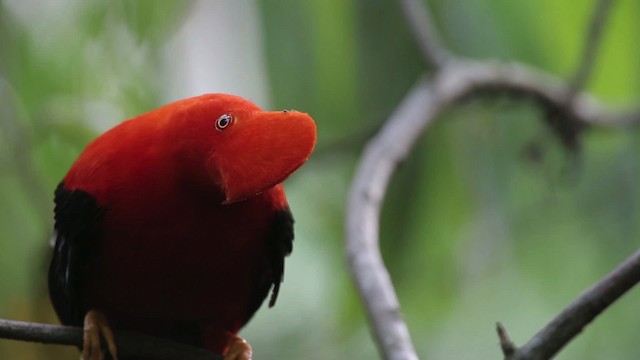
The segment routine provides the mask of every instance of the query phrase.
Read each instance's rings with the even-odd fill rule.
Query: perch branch
[[[598,282],[582,294],[568,306],[541,330],[526,344],[514,351],[504,353],[506,360],[523,360],[548,359],[553,356],[578,334],[582,331],[584,327],[609,306],[640,281],[640,251],[637,251]],[[499,332],[500,340],[504,337]]]
[[[203,349],[167,340],[130,332],[116,332],[115,338],[120,356],[130,356],[160,360],[180,360],[184,359],[201,360],[222,360],[221,356],[214,354]],[[82,346],[83,331],[81,328],[75,327],[33,323],[0,319],[0,338],[49,344],[69,345]]]

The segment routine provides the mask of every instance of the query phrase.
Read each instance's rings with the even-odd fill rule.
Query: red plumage
[[[272,288],[275,301],[282,275],[284,257],[291,251],[292,221],[281,182],[306,161],[315,144],[316,130],[313,120],[306,114],[293,111],[265,112],[249,101],[230,95],[211,94],[175,102],[127,121],[107,132],[90,144],[73,165],[56,192],[56,247],[49,274],[50,291],[53,304],[64,323],[78,325],[87,311],[96,309],[104,313],[114,328],[135,330],[207,347],[214,352],[223,353],[230,339],[251,317]]]

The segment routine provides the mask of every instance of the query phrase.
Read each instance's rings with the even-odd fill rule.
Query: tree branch
[[[222,356],[217,355],[203,349],[175,342],[146,335],[123,331],[114,333],[119,356],[130,356],[163,360],[180,360],[184,359],[199,360],[222,360]],[[0,319],[0,338],[51,344],[82,346],[83,329],[76,327],[33,323]]]
[[[577,298],[532,338],[527,344],[513,352],[508,349],[504,354],[506,360],[523,360],[548,359],[552,357],[579,333],[604,310],[640,281],[640,251],[637,251],[597,283]]]
[[[452,56],[446,48],[441,45],[439,36],[428,8],[421,0],[400,0],[401,7],[414,35],[417,44],[421,51],[427,66],[435,68],[441,68]]]
[[[417,137],[420,131],[409,132],[424,127],[432,109],[427,102],[430,92],[428,82],[424,78],[411,91],[381,131],[367,146],[351,190],[347,212],[347,255],[352,274],[365,305],[380,350],[386,359],[418,359],[412,344],[407,326],[400,313],[398,300],[389,275],[384,265],[379,250],[378,237],[380,208],[388,181],[396,166],[398,161],[406,155],[415,140],[412,135]],[[397,123],[398,128],[392,127]]]
[[[500,341],[500,345],[503,352],[506,358],[513,355],[517,349],[511,340],[506,330],[502,324],[499,321],[496,325],[496,329]]]
[[[434,120],[441,113],[452,104],[469,97],[500,92],[512,95],[530,97],[555,114],[556,126],[572,129],[576,132],[586,126],[618,127],[640,124],[640,110],[620,112],[606,109],[590,94],[575,91],[576,84],[580,85],[582,74],[576,75],[577,82],[572,85],[540,70],[518,63],[505,64],[459,59],[452,56],[440,45],[429,15],[417,0],[402,0],[402,6],[427,63],[437,68],[431,79],[422,78],[409,92],[378,133],[366,146],[350,190],[346,219],[347,255],[351,274],[366,308],[377,346],[385,359],[418,359],[407,326],[400,313],[400,306],[391,280],[379,250],[379,220],[381,208],[389,181],[398,163],[406,157],[419,137]],[[591,58],[599,37],[601,24],[594,27],[585,56]],[[575,325],[580,328],[613,302],[613,298],[588,320],[584,318],[578,319]],[[502,349],[514,348],[505,331],[501,331]],[[604,16],[599,11],[596,22],[603,22]],[[587,63],[583,74],[589,74],[591,65]],[[562,348],[572,337],[564,337]],[[567,101],[567,94],[573,93],[571,101]]]
[[[536,99],[547,106],[564,109],[567,115],[579,123],[595,125],[610,124],[617,114],[604,110],[595,99],[586,94],[578,94],[571,106],[567,106],[563,96],[568,90],[568,86],[558,79],[545,73],[520,64],[502,64],[472,61],[455,61],[442,68],[432,80],[422,79],[412,89],[379,132],[366,147],[350,191],[347,213],[347,254],[351,272],[363,300],[381,352],[389,359],[410,359],[417,358],[405,323],[400,314],[397,297],[379,251],[379,218],[381,206],[390,178],[399,162],[405,158],[419,137],[433,120],[451,104],[468,97],[485,93],[504,92],[517,95],[526,95]]]
[[[583,49],[579,64],[570,85],[570,92],[568,98],[569,102],[577,92],[585,86],[589,79],[593,69],[595,62],[599,45],[600,45],[605,24],[613,4],[615,0],[597,0],[586,34],[583,46]]]

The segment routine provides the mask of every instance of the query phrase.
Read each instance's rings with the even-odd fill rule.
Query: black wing
[[[261,305],[268,294],[270,289],[273,288],[269,302],[269,308],[275,304],[283,278],[284,272],[284,258],[292,252],[292,248],[294,237],[294,232],[293,227],[294,221],[290,209],[287,207],[274,213],[267,236],[267,248],[268,250],[267,269],[262,269],[262,275],[267,275],[266,279],[262,278],[259,283],[250,302],[250,306],[247,318],[245,322],[249,320]]]
[[[49,293],[52,304],[62,323],[69,325],[82,326],[84,315],[87,311],[84,299],[86,292],[86,278],[88,265],[96,248],[100,231],[100,222],[103,212],[93,196],[82,190],[69,190],[65,188],[64,183],[60,183],[55,192],[55,219],[54,250],[48,276]]]

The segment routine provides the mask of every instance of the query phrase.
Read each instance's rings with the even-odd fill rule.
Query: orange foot
[[[224,360],[252,360],[252,349],[249,343],[245,340],[241,338],[236,335],[233,335],[229,342],[228,348],[224,356]]]
[[[102,334],[108,347],[109,352],[114,360],[117,360],[117,352],[113,333],[104,314],[96,310],[89,310],[85,316],[84,321],[82,360],[101,360],[105,357],[102,352],[100,335]]]

